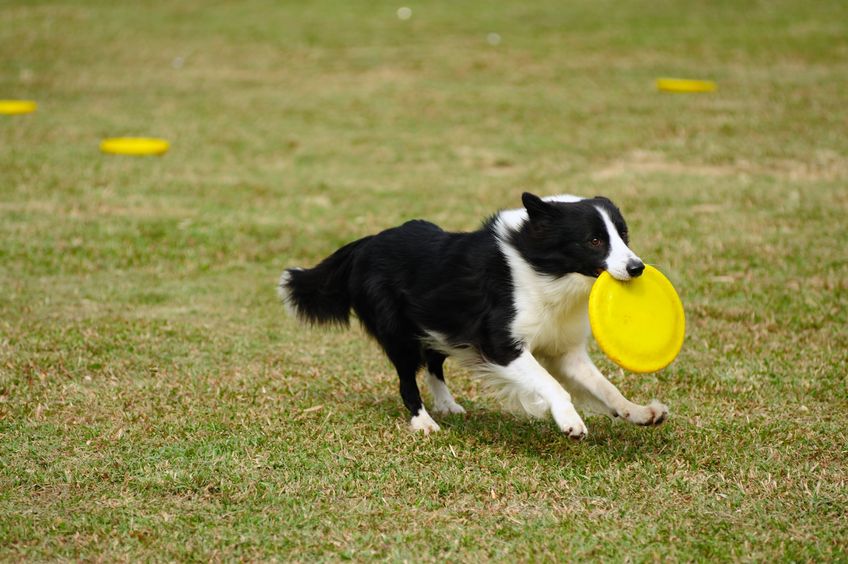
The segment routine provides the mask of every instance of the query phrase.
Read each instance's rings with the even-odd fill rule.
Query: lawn
[[[0,560],[163,560],[621,560],[848,561],[848,97],[848,3],[834,1],[434,2],[410,4],[411,18],[398,19],[399,2],[206,2],[0,2],[0,98],[33,98],[40,109],[30,116],[0,116]],[[687,310],[687,341],[675,364],[655,375],[626,374],[592,350],[600,367],[635,402],[658,398],[671,406],[671,420],[657,429],[636,428],[590,416],[588,440],[573,444],[552,423],[505,415],[470,374],[448,361],[446,378],[468,415],[436,418],[444,431],[427,437],[409,433],[393,369],[363,332],[306,328],[286,317],[274,290],[283,267],[312,264],[345,242],[419,216],[454,230],[473,229],[495,209],[519,206],[521,191],[608,195],[629,219],[633,250],[673,279]],[[173,149],[160,159],[100,155],[100,139],[120,134],[169,138]],[[673,95],[654,90],[659,76],[710,77],[720,85],[713,94]]]

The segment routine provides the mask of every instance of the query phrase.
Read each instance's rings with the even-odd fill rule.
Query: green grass
[[[35,98],[41,107],[33,116],[0,117],[0,559],[6,560],[443,560],[848,560],[848,384],[848,190],[848,5],[844,2],[481,2],[412,4],[413,18],[399,21],[396,2],[1,2],[0,98]],[[428,437],[409,434],[391,366],[361,331],[323,331],[299,326],[284,316],[274,289],[283,267],[312,264],[344,242],[418,216],[452,229],[471,229],[496,208],[517,206],[521,190],[609,195],[630,221],[634,249],[673,278],[686,306],[689,330],[683,352],[671,367],[656,375],[624,374],[594,351],[598,364],[636,402],[658,397],[670,405],[673,417],[659,429],[635,428],[589,417],[590,438],[577,445],[559,435],[552,423],[505,416],[467,373],[448,363],[448,380],[469,416],[440,419],[444,432]],[[172,140],[172,151],[162,158],[132,159],[98,154],[101,137],[150,134]],[[652,85],[658,75],[717,79],[717,94],[693,96],[659,94]],[[504,38],[498,47],[485,42],[490,31]]]

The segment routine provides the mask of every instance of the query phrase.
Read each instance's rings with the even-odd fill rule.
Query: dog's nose
[[[635,278],[640,276],[643,272],[645,267],[644,263],[638,260],[633,260],[628,262],[626,269],[631,278]]]

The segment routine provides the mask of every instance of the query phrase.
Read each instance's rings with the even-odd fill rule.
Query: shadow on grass
[[[585,419],[590,435],[583,441],[571,440],[560,432],[551,419],[540,420],[491,409],[486,405],[461,402],[468,412],[464,415],[437,415],[433,417],[443,430],[437,436],[449,440],[453,434],[466,441],[499,449],[505,449],[531,457],[549,459],[553,457],[575,461],[587,456],[596,463],[599,455],[603,453],[602,458],[613,457],[619,461],[637,461],[654,460],[673,455],[675,438],[674,417],[659,427],[638,427],[602,416],[592,416]],[[367,410],[375,410],[385,416],[409,419],[399,399],[387,398],[376,401],[372,398],[368,401],[358,402]]]

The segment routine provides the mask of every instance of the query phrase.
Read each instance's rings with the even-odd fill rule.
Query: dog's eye
[[[600,247],[601,245],[601,240],[597,238],[593,238],[590,242],[591,246],[596,247]]]

